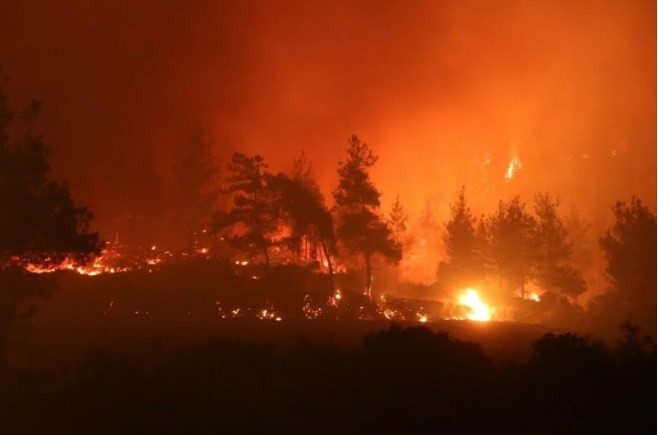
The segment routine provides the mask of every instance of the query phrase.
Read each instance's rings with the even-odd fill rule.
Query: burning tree
[[[234,153],[228,167],[230,173],[225,180],[227,184],[223,189],[224,193],[232,195],[232,205],[229,211],[218,211],[213,214],[212,221],[212,232],[216,233],[228,230],[225,238],[237,249],[252,253],[261,252],[267,267],[270,263],[269,249],[273,244],[273,236],[277,229],[279,221],[272,191],[267,187],[266,181],[267,175],[266,170],[267,166],[260,154],[250,157],[240,153]]]
[[[285,240],[287,247],[299,255],[316,260],[319,250],[328,262],[328,267],[332,270],[330,256],[335,252],[335,238],[333,228],[333,218],[325,203],[324,197],[317,182],[313,176],[311,165],[302,151],[300,156],[293,160],[293,166],[291,175],[281,174],[270,178],[270,184],[277,194],[282,211],[286,218],[286,222],[290,228],[290,234]]]
[[[377,157],[368,146],[353,134],[348,140],[348,158],[344,161],[339,162],[339,185],[334,193],[337,221],[337,236],[350,252],[360,254],[364,257],[366,272],[366,294],[370,297],[372,284],[372,260],[374,255],[378,254],[395,263],[401,259],[401,247],[393,238],[392,231],[380,215],[380,193],[375,186],[370,177],[369,170],[377,162]]]
[[[336,249],[336,241],[333,229],[333,217],[325,205],[319,190],[309,189],[308,184],[304,183],[299,179],[290,177],[284,174],[268,177],[268,188],[275,195],[278,208],[278,214],[291,231],[288,236],[284,237],[283,242],[286,247],[299,255],[303,251],[311,253],[311,257],[315,259],[316,254],[319,249],[326,261],[331,279],[331,285],[333,294],[333,267],[331,258],[334,254]],[[304,245],[308,249],[302,249]]]

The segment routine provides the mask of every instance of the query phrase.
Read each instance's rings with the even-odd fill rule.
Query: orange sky
[[[224,160],[235,149],[264,155],[274,170],[283,170],[300,150],[305,149],[327,194],[336,184],[336,166],[349,135],[356,132],[381,156],[373,174],[387,206],[398,192],[412,214],[419,214],[428,201],[441,217],[460,185],[464,184],[477,213],[491,210],[498,199],[520,193],[530,201],[532,192],[548,190],[560,195],[567,204],[575,202],[593,220],[607,215],[614,200],[637,194],[656,209],[656,20],[655,1],[600,1],[280,2],[4,2],[0,9],[0,64],[10,79],[7,90],[18,106],[34,95],[45,101],[40,127],[52,148],[55,173],[69,180],[74,194],[94,209],[99,229],[110,233],[113,212],[158,215],[173,146],[184,141],[197,127],[204,126],[215,140],[217,155]],[[513,155],[524,165],[512,181],[506,182],[503,175]]]

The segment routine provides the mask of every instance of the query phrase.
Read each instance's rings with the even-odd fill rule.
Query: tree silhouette
[[[337,220],[337,235],[351,253],[360,253],[364,257],[366,269],[366,295],[371,296],[372,278],[372,256],[378,254],[397,264],[401,258],[401,246],[392,239],[392,231],[379,215],[381,195],[370,178],[369,170],[377,162],[377,157],[368,146],[354,135],[348,139],[347,160],[339,162],[339,185],[334,192]]]
[[[472,285],[481,279],[484,273],[484,266],[481,251],[481,244],[477,224],[477,220],[472,214],[465,197],[465,188],[462,187],[455,202],[450,205],[451,213],[451,218],[445,225],[446,233],[442,236],[448,258],[448,262],[440,262],[438,270],[438,275],[440,280],[460,287]]]
[[[267,166],[260,154],[250,157],[240,153],[234,153],[228,167],[229,171],[223,191],[231,196],[232,205],[229,211],[218,211],[213,214],[211,228],[212,233],[216,233],[228,231],[225,237],[235,248],[253,254],[260,252],[263,256],[265,265],[269,267],[270,261],[268,249],[273,245],[273,236],[277,229],[279,221],[272,193],[268,188],[266,182],[267,175],[266,170]]]
[[[647,328],[655,328],[656,314],[656,216],[638,198],[632,197],[629,205],[624,201],[618,201],[613,208],[616,220],[614,224],[599,241],[608,263],[606,271],[613,290],[600,301],[606,305],[618,316],[622,316]]]
[[[501,200],[497,211],[487,218],[487,230],[488,262],[499,277],[499,289],[504,295],[511,296],[515,291],[520,290],[522,299],[525,297],[524,285],[531,276],[533,261],[533,231],[535,223],[534,219],[525,209],[525,205],[518,196],[506,203]],[[504,281],[507,288],[502,287]]]
[[[24,266],[30,263],[44,265],[56,265],[67,259],[81,263],[86,262],[90,257],[99,253],[102,246],[97,233],[90,232],[89,225],[93,215],[86,207],[75,204],[70,195],[67,183],[54,181],[50,177],[50,168],[47,158],[47,149],[39,135],[35,134],[29,124],[21,137],[11,139],[8,133],[14,118],[5,93],[0,88],[0,196],[2,203],[2,213],[0,213],[0,268],[13,264]],[[32,103],[24,118],[30,122],[36,114],[38,104]]]
[[[304,244],[309,246],[304,251],[310,251],[313,258],[319,249],[326,260],[331,280],[331,289],[333,294],[333,267],[331,257],[335,254],[336,244],[333,228],[333,219],[331,213],[325,205],[319,190],[309,189],[309,183],[304,183],[302,179],[295,179],[281,173],[274,176],[268,176],[268,188],[275,197],[275,202],[279,210],[278,214],[290,229],[290,234],[282,239],[286,247],[299,255]]]
[[[535,263],[535,270],[534,274],[539,285],[544,291],[552,291],[562,296],[576,297],[585,290],[585,284],[578,270],[570,265],[572,250],[568,240],[568,231],[565,223],[558,213],[559,200],[546,193],[536,195],[534,206],[536,217],[536,222],[533,235]]]
[[[401,202],[398,194],[395,201],[392,206],[388,218],[388,222],[393,234],[394,239],[401,247],[405,244],[408,216],[408,215]]]
[[[177,228],[183,230],[185,234],[186,250],[192,252],[194,243],[193,234],[199,232],[216,205],[218,192],[215,180],[218,169],[212,152],[213,142],[205,137],[203,131],[199,130],[194,133],[187,142],[178,147],[175,151],[175,158],[173,168],[173,173],[175,181],[173,210],[176,215],[174,220]]]
[[[312,166],[310,162],[302,151],[299,156],[293,160],[291,175],[286,177],[292,184],[278,194],[283,194],[289,216],[296,216],[291,223],[292,234],[287,241],[295,246],[288,246],[299,254],[303,254],[304,258],[316,259],[317,252],[319,246],[326,257],[335,248],[335,241],[326,244],[326,250],[322,245],[322,241],[328,241],[334,239],[333,232],[333,221],[328,209],[324,206],[325,202],[324,197],[318,184],[313,175]],[[322,230],[322,237],[319,231],[320,226]]]
[[[2,210],[0,214],[0,365],[3,361],[11,330],[17,323],[33,314],[34,309],[20,310],[21,302],[33,297],[48,294],[54,286],[53,282],[27,273],[24,268],[29,264],[44,266],[58,265],[67,260],[82,264],[101,251],[103,245],[97,234],[88,230],[93,215],[86,207],[75,204],[69,193],[67,182],[60,183],[51,179],[46,147],[40,136],[32,131],[32,122],[39,112],[40,103],[33,101],[23,113],[22,120],[27,124],[23,136],[12,138],[9,133],[10,129],[19,127],[14,125],[14,113],[9,104],[4,90],[0,86],[0,198]]]
[[[572,204],[564,220],[568,233],[568,242],[571,247],[571,261],[574,267],[578,268],[582,272],[589,271],[593,263],[593,252],[592,252],[594,240],[591,236],[591,228],[590,223],[581,216],[576,207]]]
[[[307,190],[314,196],[315,196],[320,203],[324,203],[324,198],[319,185],[314,177],[312,165],[303,151],[302,151],[298,157],[293,159],[291,175],[292,180],[303,186]]]

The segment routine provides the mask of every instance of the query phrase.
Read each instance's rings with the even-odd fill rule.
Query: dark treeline
[[[86,362],[68,375],[53,377],[6,371],[0,373],[4,386],[0,391],[0,417],[5,433],[19,434],[28,433],[309,433],[498,433],[523,434],[590,433],[655,434],[655,351],[630,327],[625,327],[621,340],[612,350],[575,334],[547,335],[533,343],[533,356],[526,362],[494,366],[476,343],[460,341],[443,332],[435,333],[423,327],[403,328],[393,325],[389,330],[366,335],[362,351],[345,351],[333,346],[302,342],[288,351],[278,351],[268,345],[221,341],[170,352],[160,352],[147,361],[136,361],[123,355],[99,351],[91,352]]]
[[[369,146],[354,135],[348,140],[347,159],[338,163],[339,184],[334,193],[334,206],[330,211],[312,174],[310,164],[303,155],[294,162],[292,174],[281,173],[273,174],[267,171],[267,166],[261,155],[249,156],[239,153],[233,155],[223,189],[232,198],[228,210],[215,212],[212,219],[212,230],[235,249],[255,257],[260,256],[267,267],[271,264],[271,250],[283,248],[299,255],[305,255],[318,262],[324,261],[331,277],[334,273],[334,259],[339,252],[337,242],[344,254],[359,256],[365,270],[365,293],[371,295],[373,263],[377,257],[386,259],[396,265],[402,257],[402,244],[396,240],[396,234],[381,213],[380,195],[368,172],[378,159]],[[329,288],[328,296],[333,293],[333,288]]]

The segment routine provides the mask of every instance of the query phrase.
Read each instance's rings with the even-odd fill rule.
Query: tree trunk
[[[305,236],[304,238],[305,252],[305,263],[308,264],[310,255],[310,248],[308,236]]]
[[[268,267],[269,269],[270,264],[268,251],[266,246],[264,246],[263,249],[264,258],[266,267]]]
[[[323,238],[321,242],[322,244],[322,250],[327,260],[327,262],[330,278],[331,293],[330,296],[333,296],[334,290],[334,275],[333,268],[330,256],[324,239]]]
[[[369,251],[365,253],[366,269],[366,279],[367,277],[366,286],[366,294],[370,299],[371,297],[372,275],[372,271],[370,257]]]

